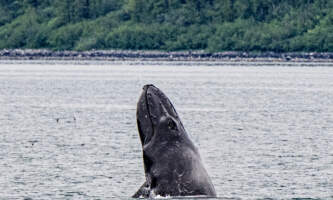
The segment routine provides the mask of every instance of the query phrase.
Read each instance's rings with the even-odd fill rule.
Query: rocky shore
[[[176,61],[189,61],[194,62],[198,61],[219,62],[233,62],[237,61],[252,62],[275,62],[273,61],[284,62],[333,62],[333,53],[306,53],[298,52],[286,53],[264,52],[259,53],[247,52],[231,52],[233,51],[214,53],[209,53],[202,51],[184,51],[174,52],[152,51],[136,51],[114,50],[106,50],[76,51],[56,51],[41,49],[42,50],[20,49],[15,49],[13,50],[5,49],[0,51],[0,60],[63,60],[86,61],[165,61],[169,62]]]

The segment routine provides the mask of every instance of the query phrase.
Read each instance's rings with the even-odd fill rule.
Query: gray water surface
[[[136,127],[136,104],[144,84],[151,83],[160,88],[172,101],[182,120],[185,127],[198,147],[220,198],[251,199],[289,199],[294,198],[333,199],[333,67],[239,67],[171,66],[47,65],[1,64],[0,72],[0,199],[128,199],[144,181],[141,146]]]

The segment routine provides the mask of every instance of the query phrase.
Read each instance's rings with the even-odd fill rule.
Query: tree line
[[[225,51],[270,51],[279,52],[300,51],[333,52],[333,0],[327,0],[187,0],[0,0],[0,49],[9,48],[45,48],[57,50],[121,49],[174,51],[181,50],[205,50],[210,52]]]

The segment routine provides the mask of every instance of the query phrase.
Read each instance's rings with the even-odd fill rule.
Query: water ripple
[[[333,68],[283,67],[221,67],[123,66],[27,65],[2,65],[0,67],[0,147],[0,199],[128,199],[144,181],[141,146],[136,128],[136,119],[135,112],[137,100],[144,84],[152,83],[158,86],[169,96],[180,115],[186,128],[199,148],[203,159],[215,186],[220,199],[332,199],[333,177],[333,83]]]

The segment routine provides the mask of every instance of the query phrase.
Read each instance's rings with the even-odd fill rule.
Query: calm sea
[[[185,127],[198,147],[220,199],[291,199],[295,198],[324,199],[333,199],[333,67],[310,67],[226,66],[170,66],[127,65],[17,64],[0,64],[0,199],[128,199],[144,181],[141,146],[136,127],[136,104],[144,84],[152,83],[161,89],[172,101],[182,120]]]

